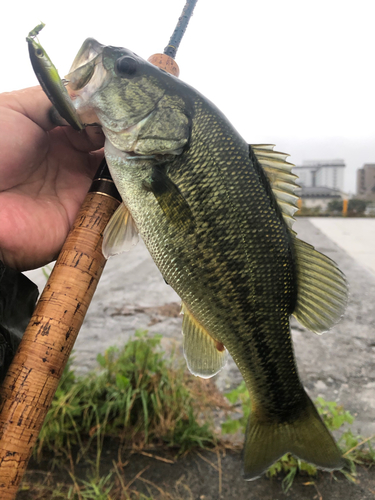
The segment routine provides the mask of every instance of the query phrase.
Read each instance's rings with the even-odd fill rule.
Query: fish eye
[[[136,60],[128,56],[123,56],[116,61],[115,66],[115,71],[119,76],[123,77],[130,76],[134,75],[137,69],[137,64]]]
[[[35,54],[39,57],[43,57],[44,53],[44,52],[41,48],[37,48],[35,52]]]

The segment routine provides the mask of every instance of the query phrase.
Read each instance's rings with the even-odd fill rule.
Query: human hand
[[[69,127],[57,127],[51,121],[49,114],[51,103],[39,86],[0,95],[0,259],[9,267],[19,270],[32,269],[46,264],[55,259],[64,242],[87,192],[94,174],[103,157],[104,136],[98,127],[89,127],[80,133]]]

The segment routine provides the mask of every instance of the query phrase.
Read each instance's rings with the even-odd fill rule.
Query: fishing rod
[[[175,59],[177,50],[178,50],[180,43],[188,25],[190,19],[193,13],[195,7],[198,0],[188,0],[185,5],[185,6],[174,31],[170,39],[169,44],[165,47],[164,52],[165,55],[169,56],[173,59]]]
[[[7,500],[14,499],[63,372],[104,268],[106,260],[102,253],[102,242],[104,229],[122,200],[112,180],[105,160],[103,160],[61,251],[51,274],[39,300],[0,390],[0,499]],[[188,0],[169,43],[162,54],[155,54],[149,58],[149,62],[177,77],[180,71],[174,58],[196,4],[198,0]]]
[[[183,36],[185,32],[198,0],[187,0],[185,6],[172,35],[167,46],[165,48],[163,54],[155,54],[148,59],[148,61],[173,75],[177,77],[179,76],[179,69],[177,64],[175,61],[176,54]]]

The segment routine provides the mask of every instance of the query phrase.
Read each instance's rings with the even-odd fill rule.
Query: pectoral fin
[[[303,326],[319,334],[332,328],[340,319],[343,315],[346,307],[348,296],[348,286],[344,275],[340,270],[334,261],[314,249],[314,247],[294,237],[294,245],[297,263],[298,294],[296,307],[293,314]]]
[[[184,355],[189,369],[191,373],[202,378],[210,378],[219,372],[227,362],[227,351],[221,343],[212,338],[202,326],[198,322],[182,303],[182,311],[184,315],[183,320],[182,329],[184,337],[183,343],[184,351]]]
[[[169,223],[178,229],[191,234],[194,230],[194,222],[192,213],[188,203],[177,186],[173,182],[164,171],[162,167],[155,167],[155,168],[149,183],[145,183],[145,188],[150,190],[154,195],[163,212]]]
[[[138,232],[133,219],[129,211],[122,202],[110,220],[103,234],[103,239],[102,252],[106,259],[107,259],[111,256],[130,250],[131,247],[137,244],[139,239]]]

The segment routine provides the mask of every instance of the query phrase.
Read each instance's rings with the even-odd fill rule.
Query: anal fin
[[[204,378],[210,378],[219,372],[227,362],[227,351],[224,345],[212,338],[187,309],[182,303],[182,313],[184,314],[182,328],[184,338],[183,342],[184,354],[188,367],[192,374]]]

